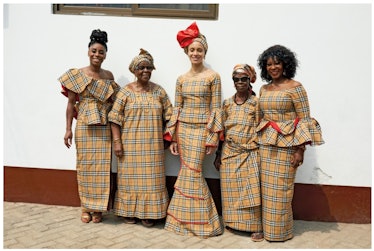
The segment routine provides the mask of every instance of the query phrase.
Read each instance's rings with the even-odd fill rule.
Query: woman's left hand
[[[300,148],[297,148],[294,153],[292,157],[291,158],[291,163],[294,168],[296,168],[302,165],[303,164],[304,154],[304,150]]]
[[[216,147],[214,146],[206,146],[206,154],[209,155],[215,152]]]

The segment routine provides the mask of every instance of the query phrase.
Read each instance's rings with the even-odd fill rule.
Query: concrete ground
[[[193,249],[316,249],[371,249],[371,224],[353,224],[330,222],[295,221],[294,232],[294,238],[285,242],[252,242],[247,233],[232,233],[226,230],[223,235],[206,239],[190,236],[180,236],[163,229],[164,222],[158,222],[154,227],[146,228],[141,223],[133,224],[125,224],[121,218],[109,213],[105,214],[103,222],[98,224],[91,223],[85,224],[80,222],[80,208],[74,207],[21,203],[3,202],[3,249],[19,249],[28,248],[39,249],[44,248],[53,249],[57,248],[70,249],[120,249],[124,248],[135,249],[139,248],[174,249],[184,248]]]

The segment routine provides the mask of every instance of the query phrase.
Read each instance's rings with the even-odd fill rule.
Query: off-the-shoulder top
[[[75,104],[76,111],[75,118],[82,121],[88,125],[93,125],[98,124],[103,125],[107,125],[107,116],[112,106],[116,93],[120,90],[120,86],[113,80],[101,79],[95,79],[86,75],[79,69],[70,69],[60,77],[58,79],[62,87],[61,93],[67,97],[69,90],[77,94],[76,97],[76,106]]]
[[[303,86],[299,85],[290,89],[271,91],[262,86],[260,90],[260,95],[259,100],[262,119],[257,128],[259,144],[266,145],[273,145],[281,147],[287,147],[300,145],[304,144],[319,145],[324,143],[322,136],[321,128],[318,122],[314,118],[310,117],[310,109],[307,94]]]

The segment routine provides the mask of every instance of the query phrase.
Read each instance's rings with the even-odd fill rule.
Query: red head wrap
[[[196,40],[202,44],[206,52],[208,48],[207,42],[205,36],[200,33],[197,25],[196,22],[193,22],[186,30],[182,30],[177,33],[177,40],[179,43],[181,48],[185,48]]]

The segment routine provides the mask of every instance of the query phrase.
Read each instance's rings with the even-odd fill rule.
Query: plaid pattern
[[[265,238],[270,241],[284,241],[293,237],[293,221],[292,202],[294,190],[294,182],[296,174],[296,169],[291,166],[291,157],[294,152],[294,148],[282,148],[274,146],[260,146],[261,166],[261,182],[262,204],[262,209],[263,227]]]
[[[109,125],[86,125],[82,120],[78,119],[75,130],[75,140],[77,155],[77,170],[78,188],[82,210],[85,211],[97,211],[101,212],[107,210],[110,190],[111,149],[111,131]]]
[[[78,188],[82,210],[85,211],[106,211],[108,206],[110,183],[111,155],[111,132],[110,127],[107,123],[107,115],[112,105],[110,97],[114,96],[119,89],[119,85],[112,80],[95,80],[85,75],[80,69],[70,69],[59,78],[59,80],[63,88],[62,92],[66,97],[69,90],[79,94],[76,105],[78,112],[77,121],[75,131],[75,140],[77,155],[77,172]]]
[[[93,77],[89,77],[82,72],[81,70],[77,69],[70,69],[67,71],[61,76],[58,79],[61,84],[63,89],[61,92],[63,94],[67,97],[68,96],[67,92],[67,88],[75,93],[82,93],[91,82]]]
[[[270,241],[284,241],[293,237],[293,222],[292,201],[294,190],[294,182],[296,173],[296,169],[291,166],[291,157],[296,149],[293,146],[304,144],[319,145],[324,143],[321,134],[321,129],[317,121],[310,117],[309,103],[305,89],[301,85],[294,88],[278,91],[267,91],[263,86],[260,91],[260,107],[263,117],[257,129],[260,147],[261,165],[261,181],[262,209],[263,227],[265,238]]]
[[[244,104],[240,105],[235,104],[234,99],[231,98],[224,101],[223,107],[225,122],[225,142],[223,146],[220,172],[220,176],[222,201],[222,214],[225,225],[238,230],[252,232],[257,232],[262,231],[261,211],[260,174],[260,157],[258,153],[258,147],[255,141],[256,137],[255,129],[259,118],[257,97],[252,96]]]
[[[206,124],[194,124],[178,122],[178,143],[180,156],[181,166],[177,181],[174,186],[175,190],[168,209],[168,215],[166,220],[165,229],[183,235],[193,235],[201,237],[207,237],[222,234],[222,228],[218,214],[212,197],[202,172],[203,162],[205,154],[205,138],[207,134]]]
[[[98,124],[105,125],[107,124],[107,116],[112,106],[112,99],[120,89],[119,85],[112,80],[96,79],[86,76],[80,69],[70,69],[58,79],[63,87],[62,93],[67,97],[67,90],[70,90],[77,94],[77,101],[79,101],[76,105],[76,109],[83,123],[90,125],[94,125]]]
[[[310,117],[310,112],[307,94],[303,86],[296,86],[298,87],[280,91],[267,91],[263,86],[260,91],[260,108],[263,113],[263,118],[257,128],[259,143],[263,145],[276,145],[282,147],[287,147],[300,145],[305,143],[313,145],[320,145],[324,143],[322,137],[321,128],[319,124],[315,119]],[[268,125],[270,121],[271,126]]]
[[[205,138],[205,144],[209,146],[218,146],[218,132],[223,131],[221,103],[221,80],[219,74],[211,70],[208,70],[204,77],[194,78],[188,77],[184,75],[178,77],[176,85],[175,104],[174,118],[177,114],[179,121],[190,123],[204,123],[209,130],[208,134]],[[177,119],[173,118],[168,125],[166,133],[170,134],[174,138]]]
[[[172,105],[165,91],[161,86],[154,84],[151,91],[146,93],[133,92],[128,86],[123,87],[118,94],[112,109],[108,116],[110,121],[121,126],[121,138],[124,149],[124,156],[118,159],[118,166],[117,183],[118,189],[115,197],[114,214],[125,217],[136,217],[142,219],[160,219],[166,217],[166,212],[169,200],[168,193],[166,188],[165,171],[164,160],[165,162],[163,139],[163,123],[170,119]]]

